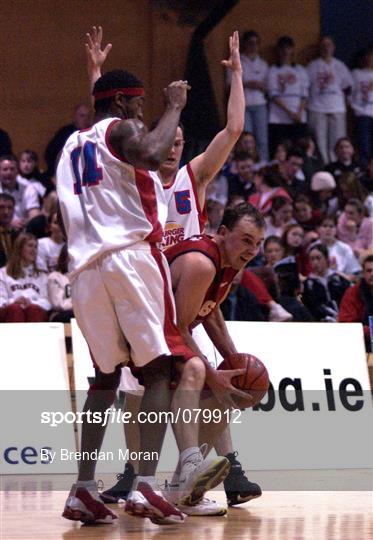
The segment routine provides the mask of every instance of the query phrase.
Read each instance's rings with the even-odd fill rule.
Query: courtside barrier
[[[270,374],[271,384],[269,392],[260,405],[245,411],[233,411],[231,419],[231,427],[235,448],[239,451],[242,464],[247,469],[285,469],[370,468],[372,464],[372,405],[362,328],[360,324],[228,322],[229,331],[238,351],[252,353],[264,361]],[[76,456],[67,454],[75,451],[73,425],[69,416],[63,417],[72,409],[69,401],[62,324],[31,324],[0,324],[1,348],[6,351],[1,388],[10,395],[2,403],[2,411],[5,439],[2,445],[2,471],[8,473],[75,472],[77,464]],[[76,410],[81,412],[90,380],[94,373],[87,345],[75,321],[72,321],[71,330],[73,348]],[[122,424],[114,412],[108,424],[102,452],[108,459],[99,459],[98,472],[121,472],[126,453]],[[160,461],[159,471],[174,470],[177,458],[176,445],[169,427]],[[43,411],[58,414],[54,417],[44,415],[42,425],[37,402],[30,408],[27,395],[34,396],[40,388],[43,401]],[[45,461],[40,460],[41,447],[55,451],[53,464],[47,454]],[[213,353],[219,363],[219,355],[216,349]],[[54,394],[54,401],[50,399],[49,393]],[[66,450],[61,460],[61,449]]]

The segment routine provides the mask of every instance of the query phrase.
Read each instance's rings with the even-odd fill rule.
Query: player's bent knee
[[[185,363],[183,367],[182,378],[183,383],[188,383],[186,384],[201,387],[205,380],[206,373],[206,369],[204,364],[202,360],[198,357],[193,357]]]
[[[88,394],[91,395],[98,392],[103,393],[107,393],[109,401],[114,402],[116,392],[119,386],[121,374],[121,366],[117,365],[114,372],[108,373],[103,373],[100,369],[96,368],[95,378],[89,389]]]

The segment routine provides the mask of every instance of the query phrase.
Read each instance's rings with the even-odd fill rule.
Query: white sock
[[[175,485],[179,484],[179,481],[180,477],[179,472],[175,471],[173,474],[171,481],[171,485]]]
[[[90,479],[92,480],[82,481],[79,480],[76,482],[76,486],[79,487],[84,487],[88,489],[88,488],[93,486],[94,487],[97,489],[97,485],[94,479]]]
[[[185,462],[190,456],[197,453],[198,454],[200,454],[200,448],[198,447],[189,447],[181,452],[180,457],[179,459],[181,464]]]
[[[136,489],[138,485],[139,482],[144,482],[148,483],[151,487],[155,487],[156,485],[156,483],[155,476],[142,476],[138,475],[134,480],[133,489]]]

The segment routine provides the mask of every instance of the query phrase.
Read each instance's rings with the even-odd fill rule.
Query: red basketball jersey
[[[216,271],[215,277],[206,293],[202,304],[199,310],[197,317],[191,326],[193,328],[202,322],[224,298],[231,285],[233,279],[239,271],[231,267],[222,267],[220,253],[217,245],[213,238],[207,235],[196,235],[170,247],[164,252],[170,266],[175,259],[180,256],[190,252],[200,252],[210,259],[214,264]]]

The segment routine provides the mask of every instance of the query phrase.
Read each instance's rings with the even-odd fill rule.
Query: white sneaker
[[[181,512],[187,515],[192,516],[223,516],[227,513],[227,509],[224,505],[220,504],[215,501],[210,500],[204,497],[198,504],[193,506],[183,505],[178,504],[177,506]]]
[[[134,516],[148,518],[155,524],[173,524],[183,522],[185,518],[184,514],[166,500],[160,490],[154,488],[145,482],[139,482],[136,490],[131,491],[128,496],[125,508],[125,512]]]
[[[212,489],[225,479],[229,472],[230,468],[230,464],[228,459],[222,456],[208,459],[204,459],[201,452],[196,452],[188,457],[183,463],[181,469],[179,477],[179,497],[178,504],[192,506],[196,505],[203,499],[204,493]]]
[[[271,306],[269,313],[269,321],[274,322],[283,322],[290,321],[293,319],[293,315],[284,309],[280,304],[276,303],[275,304]]]

